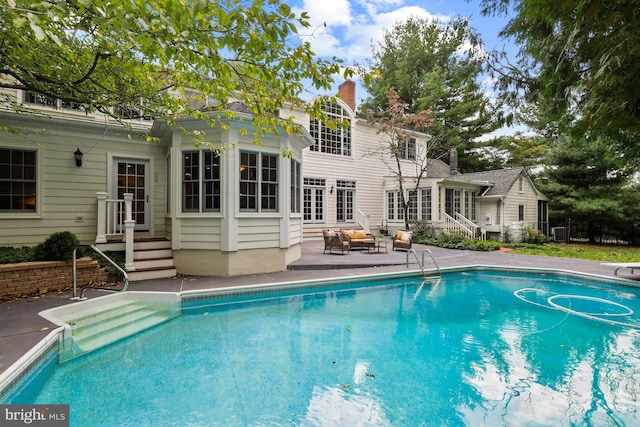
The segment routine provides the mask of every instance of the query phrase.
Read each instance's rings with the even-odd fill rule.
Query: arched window
[[[310,125],[310,133],[315,142],[310,148],[313,151],[346,156],[351,156],[351,118],[348,112],[339,103],[329,103],[324,105],[323,109],[327,115],[326,123],[320,120],[311,120]],[[329,124],[335,124],[335,130],[330,127]],[[348,126],[344,126],[340,124],[348,124]]]

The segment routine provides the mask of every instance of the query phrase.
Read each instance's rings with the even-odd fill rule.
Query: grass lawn
[[[571,258],[602,261],[603,262],[640,262],[640,247],[615,246],[611,245],[568,244],[548,243],[550,244],[540,245],[524,248],[513,248],[509,250],[512,253]]]

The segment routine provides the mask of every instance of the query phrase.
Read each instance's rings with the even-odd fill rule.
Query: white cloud
[[[404,0],[304,0],[300,8],[293,8],[294,12],[299,15],[302,11],[306,11],[310,18],[311,27],[307,32],[301,31],[302,38],[310,41],[313,51],[320,56],[334,56],[344,59],[347,65],[361,64],[371,57],[371,43],[376,43],[382,39],[384,31],[392,28],[394,24],[407,20],[411,16],[430,19],[437,19],[448,20],[448,16],[432,14],[422,7],[416,6],[402,6]]]

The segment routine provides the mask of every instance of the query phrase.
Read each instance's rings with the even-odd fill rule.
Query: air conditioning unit
[[[484,224],[487,225],[492,225],[494,222],[494,215],[492,214],[487,214],[485,215]]]

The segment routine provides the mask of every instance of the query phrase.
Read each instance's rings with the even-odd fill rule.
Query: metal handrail
[[[406,254],[406,265],[408,269],[409,263],[409,254],[412,253],[421,269],[424,277],[425,275],[426,277],[426,273],[424,269],[424,262],[421,263],[419,259],[418,258],[417,252],[412,248],[408,249],[408,250]]]
[[[424,267],[424,258],[425,252],[428,252],[435,267],[439,274],[441,274],[441,270],[436,261],[431,250],[429,249],[424,249],[422,253],[422,263]]]
[[[429,253],[432,261],[438,273],[441,274],[441,271],[435,259],[431,250],[429,249],[424,249],[422,253],[422,262],[418,257],[417,252],[412,248],[407,251],[406,256],[406,264],[408,268],[409,262],[409,253],[413,253],[416,260],[421,269],[424,277],[426,274],[424,267],[424,259],[425,253]]]
[[[73,255],[73,295],[72,299],[76,299],[81,300],[86,299],[84,295],[85,289],[98,289],[110,292],[123,292],[127,290],[129,283],[128,274],[119,265],[100,250],[95,245],[79,245],[74,248]],[[88,247],[92,249],[104,258],[122,274],[124,278],[124,284],[122,289],[111,289],[92,286],[87,286],[83,288],[80,297],[77,297],[77,270],[76,257],[77,249],[82,247]]]

